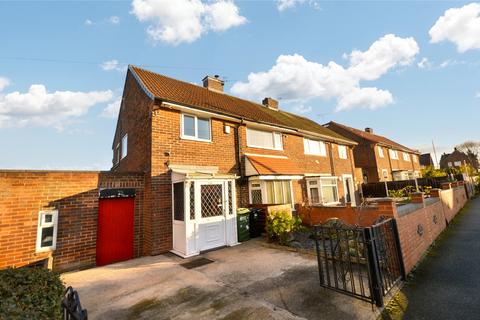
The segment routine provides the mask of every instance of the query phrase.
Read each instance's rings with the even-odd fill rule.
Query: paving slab
[[[97,268],[62,274],[64,281],[78,290],[82,304],[88,311],[90,319],[250,319],[254,320],[267,319],[375,319],[377,314],[369,304],[332,291],[323,289],[319,285],[317,263],[315,257],[294,252],[265,247],[262,239],[253,239],[238,246],[225,248],[200,255],[215,262],[191,269],[187,269],[179,265],[189,260],[182,259],[172,254],[141,258]]]

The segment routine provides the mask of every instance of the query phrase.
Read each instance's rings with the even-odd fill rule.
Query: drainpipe
[[[244,120],[242,117],[240,124],[237,125],[236,130],[237,155],[237,169],[239,173],[240,178],[243,179],[244,177],[244,173],[242,169],[242,163],[241,146],[240,127],[244,124]]]
[[[329,143],[329,150],[330,158],[331,172],[332,176],[335,176],[335,168],[333,154],[333,145],[330,141]]]

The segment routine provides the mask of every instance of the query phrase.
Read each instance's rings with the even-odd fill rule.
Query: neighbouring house
[[[372,128],[366,128],[364,131],[334,122],[330,122],[324,125],[331,130],[336,132],[359,144],[354,148],[354,154],[355,166],[361,169],[362,173],[363,183],[386,181],[395,181],[413,179],[421,176],[419,158],[420,152],[404,146],[385,137],[375,134]]]
[[[171,251],[183,257],[193,256],[205,250],[237,244],[237,207],[275,205],[296,211],[297,204],[306,203],[321,207],[350,208],[359,202],[358,184],[362,178],[354,164],[353,149],[357,143],[309,119],[281,110],[277,101],[266,97],[261,104],[234,97],[223,92],[223,81],[217,77],[205,77],[201,86],[169,78],[131,65],[127,72],[123,95],[113,142],[113,166],[109,172],[76,171],[0,170],[0,268],[44,264],[58,271],[64,271],[108,264],[141,256],[158,254]]]
[[[113,144],[113,172],[145,172],[144,243],[145,254],[155,254],[171,251],[183,257],[195,255],[205,250],[237,243],[236,224],[236,208],[257,204],[289,204],[293,210],[295,204],[308,202],[319,205],[356,205],[358,193],[353,156],[355,142],[307,118],[281,110],[277,101],[266,97],[261,104],[231,96],[223,91],[224,83],[218,76],[204,78],[201,86],[177,80],[133,66],[129,66]]]
[[[434,167],[434,163],[430,153],[420,154],[420,165],[421,169],[423,169],[429,167]]]
[[[461,151],[456,148],[455,147],[453,152],[449,154],[445,153],[441,155],[440,162],[440,169],[449,169],[454,168],[459,169],[465,166],[470,166],[475,169],[478,169],[478,161],[474,155],[469,155]]]

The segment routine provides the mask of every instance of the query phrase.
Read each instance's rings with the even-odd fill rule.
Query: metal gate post
[[[402,251],[399,235],[397,223],[395,218],[393,218],[392,221],[392,226],[395,240],[396,244],[397,253],[400,266],[400,270],[402,278],[402,280],[406,280],[406,274]]]
[[[318,232],[320,228],[318,226],[314,226],[313,231],[314,229],[316,248],[317,256],[319,275],[320,285],[323,286],[325,281],[324,282],[323,268],[320,255],[319,241],[318,236]],[[323,234],[322,232],[322,236],[323,238]],[[328,264],[328,259],[327,262]]]
[[[371,280],[372,292],[372,297],[379,308],[384,306],[383,300],[383,296],[380,279],[378,260],[376,256],[375,245],[374,243],[375,239],[373,235],[371,227],[366,227],[368,228],[364,228],[365,239],[366,241],[368,258],[369,270],[369,275]]]

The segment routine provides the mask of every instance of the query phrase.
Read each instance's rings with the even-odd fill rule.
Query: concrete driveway
[[[64,281],[78,290],[83,307],[88,309],[90,319],[291,319],[371,319],[377,317],[370,304],[327,290],[320,288],[315,257],[266,247],[260,239],[254,239],[235,247],[221,249],[201,255],[215,262],[189,270],[179,264],[189,261],[170,254],[141,258],[98,268],[63,274]]]

